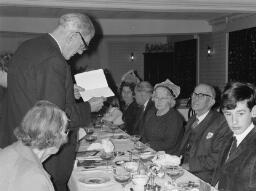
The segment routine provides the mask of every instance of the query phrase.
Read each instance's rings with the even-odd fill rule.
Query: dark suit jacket
[[[140,109],[138,105],[134,100],[126,109],[127,110],[123,110],[123,114],[122,118],[124,122],[125,130],[128,134],[132,135],[134,131],[134,126],[138,118],[139,114],[139,109]]]
[[[190,171],[191,172],[205,181],[210,182],[221,150],[223,149],[223,144],[228,137],[233,135],[232,134],[224,117],[224,116],[216,111],[210,111],[204,119],[205,120],[201,121],[197,127],[197,132],[191,146],[189,153],[189,159],[188,159]],[[196,119],[195,115],[189,119],[185,128],[185,134],[183,139],[181,145],[179,152],[179,155],[185,155],[185,149],[187,145],[192,132],[192,128],[191,127]]]
[[[143,131],[144,131],[143,127],[145,120],[145,118],[147,114],[150,110],[154,110],[154,111],[156,110],[154,102],[150,99],[147,104],[145,109],[141,106],[138,116],[139,116],[136,122],[134,127],[134,131],[133,134],[136,134],[143,135]]]
[[[220,156],[217,167],[212,180],[211,184],[215,186],[218,181],[218,185],[219,189],[225,191],[256,191],[256,126],[239,145],[235,151],[231,154],[227,160],[228,153],[230,149],[232,141],[231,137],[228,142],[223,146],[223,150]]]
[[[46,34],[34,39],[29,40],[25,42],[17,49],[9,66],[8,71],[8,81],[7,104],[1,128],[1,146],[5,146],[10,143],[16,141],[12,133],[13,129],[20,124],[21,120],[28,110],[39,100],[47,100],[54,103],[67,113],[68,116],[71,120],[71,128],[88,124],[90,120],[90,107],[88,103],[75,104],[73,85],[70,68],[61,53],[56,41],[48,34]],[[51,174],[55,183],[65,184],[68,180],[72,171],[76,145],[76,131],[73,131],[70,135],[69,143],[63,146],[59,153],[49,158],[45,163],[46,170]]]

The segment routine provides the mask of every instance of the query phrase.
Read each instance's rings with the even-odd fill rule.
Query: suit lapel
[[[256,131],[256,127],[254,127],[251,131],[244,139],[239,145],[235,151],[231,154],[226,162],[226,163],[230,162],[235,159],[239,156],[240,156],[243,151],[248,149],[248,145],[252,142],[251,141],[255,139]]]
[[[208,129],[205,127],[208,127],[208,122],[209,124],[212,118],[212,113],[210,110],[209,112],[205,118],[198,124],[196,128],[198,131],[197,135],[197,139],[201,138],[202,134]]]
[[[145,116],[149,110],[153,107],[154,107],[154,102],[150,99],[147,104],[145,109],[143,113],[143,117],[145,117]]]
[[[135,134],[139,133],[142,129],[142,125],[143,119],[144,114],[143,107],[140,107],[139,115],[138,120],[137,120],[135,125],[134,134]]]
[[[151,109],[152,105],[153,104],[154,104],[152,100],[150,99],[147,104],[145,108],[145,109],[144,111],[144,107],[141,106],[138,119],[136,122],[134,132],[132,133],[137,134],[138,134],[138,133],[142,135],[144,132],[143,126],[145,121],[145,119],[147,112]]]
[[[199,141],[200,142],[203,138],[203,134],[209,129],[206,127],[210,126],[207,124],[210,123],[212,118],[213,113],[210,110],[209,112],[205,118],[198,124],[195,130],[196,130],[195,140],[195,144],[192,145],[190,153],[193,155],[198,148]]]
[[[196,119],[196,115],[195,115],[191,117],[187,124],[185,128],[185,132],[180,148],[180,154],[183,154],[185,151],[185,149],[188,143],[189,138],[191,134],[191,130],[192,132],[191,127],[193,123],[194,123]]]

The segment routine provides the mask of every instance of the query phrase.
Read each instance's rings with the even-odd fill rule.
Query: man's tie
[[[197,125],[198,127],[199,121],[197,117],[196,119],[193,123],[191,127],[192,127],[193,130]]]
[[[233,137],[233,139],[231,147],[229,153],[229,157],[233,152],[234,154],[235,149],[236,151],[237,145],[237,141],[236,137]]]
[[[233,139],[229,152],[227,156],[226,161],[228,160],[232,153],[234,153],[235,149],[236,151],[237,145],[237,141],[236,137],[233,137]]]

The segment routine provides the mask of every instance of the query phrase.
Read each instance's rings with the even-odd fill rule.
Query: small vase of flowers
[[[14,54],[6,52],[1,54],[0,55],[0,86],[5,87],[7,87],[7,79],[8,65],[13,55]]]

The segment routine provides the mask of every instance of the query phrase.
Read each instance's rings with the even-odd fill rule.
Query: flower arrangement
[[[6,52],[1,54],[0,55],[0,70],[3,71],[7,72],[8,70],[8,64],[10,61],[13,55],[12,53]]]
[[[7,79],[8,65],[13,55],[14,54],[10,53],[7,52],[0,55],[0,86],[5,87],[6,89],[7,85]]]

